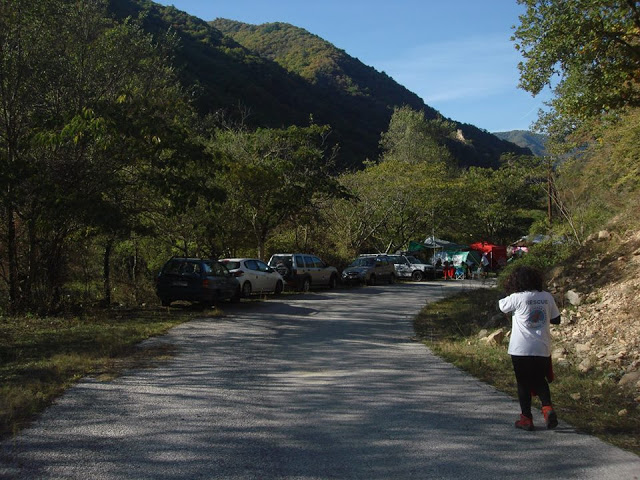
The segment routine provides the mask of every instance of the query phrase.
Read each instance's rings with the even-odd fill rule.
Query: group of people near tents
[[[507,248],[487,242],[476,242],[466,246],[435,238],[429,237],[422,244],[411,242],[409,250],[413,252],[423,251],[435,267],[437,272],[441,269],[444,280],[460,278],[471,278],[477,275],[487,276],[490,271],[496,271],[507,265]]]

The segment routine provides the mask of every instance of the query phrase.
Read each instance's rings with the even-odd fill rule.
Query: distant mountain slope
[[[408,105],[417,110],[424,110],[427,118],[435,118],[439,113],[425,104],[420,98],[383,73],[378,72],[318,37],[302,29],[281,23],[253,26],[228,20],[219,20],[209,23],[171,7],[165,7],[148,0],[110,0],[110,9],[117,18],[141,16],[144,28],[154,34],[174,31],[182,43],[175,60],[185,87],[192,91],[201,114],[224,111],[239,118],[241,110],[250,114],[243,120],[250,126],[279,127],[291,125],[307,125],[312,117],[315,123],[332,125],[331,141],[341,144],[337,166],[339,170],[360,167],[365,160],[378,158],[380,133],[386,131],[394,106]],[[460,124],[460,129],[465,141],[451,141],[449,147],[460,165],[497,166],[500,155],[505,152],[525,154],[530,152],[471,125]]]
[[[515,144],[522,147],[529,148],[534,155],[539,156],[546,156],[546,144],[547,138],[544,134],[539,134],[524,130],[512,130],[514,131],[498,132],[492,133],[497,137]]]
[[[256,26],[225,19],[218,19],[210,23],[219,30],[228,35],[251,51],[276,62],[291,72],[299,75],[318,87],[326,90],[328,95],[356,97],[368,102],[361,107],[369,109],[366,118],[376,119],[374,132],[386,131],[393,106],[408,105],[417,110],[424,110],[426,118],[435,118],[441,115],[436,110],[425,104],[421,98],[396,82],[386,74],[364,64],[321,38],[302,29],[285,23],[271,23]],[[461,165],[497,166],[500,155],[505,152],[521,154],[532,154],[529,150],[499,139],[493,135],[472,125],[455,122],[460,130],[464,141],[453,141],[448,145]]]

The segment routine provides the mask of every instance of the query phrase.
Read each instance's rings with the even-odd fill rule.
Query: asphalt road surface
[[[15,438],[0,445],[0,477],[32,479],[420,479],[632,479],[640,477],[640,458],[576,431],[561,421],[557,430],[547,431],[539,414],[535,416],[536,432],[519,431],[512,425],[519,411],[517,402],[433,356],[425,346],[412,340],[412,316],[426,303],[472,285],[469,281],[412,283],[317,292],[225,306],[226,318],[188,322],[155,341],[176,345],[178,355],[155,368],[131,371],[109,383],[87,378],[69,390],[34,425]]]

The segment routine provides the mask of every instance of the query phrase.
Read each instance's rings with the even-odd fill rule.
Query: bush
[[[560,243],[556,241],[546,241],[535,245],[530,249],[529,253],[509,263],[502,271],[498,280],[500,288],[504,288],[504,282],[516,266],[521,265],[531,266],[539,269],[544,272],[564,263],[576,250],[576,245],[568,242]]]

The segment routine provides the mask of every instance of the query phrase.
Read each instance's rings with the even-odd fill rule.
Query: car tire
[[[329,284],[328,285],[329,289],[333,289],[336,287],[337,281],[336,276],[332,274],[329,280]]]
[[[412,280],[418,282],[423,280],[423,275],[422,271],[418,270],[416,270],[412,272]]]
[[[163,298],[161,300],[161,305],[164,307],[169,307],[171,303],[171,299]]]
[[[304,278],[300,288],[300,291],[305,293],[310,291],[310,289],[311,283],[309,278]]]
[[[276,283],[274,290],[274,294],[276,295],[280,295],[284,289],[283,282],[279,280]]]
[[[246,298],[250,296],[252,292],[252,286],[250,282],[248,281],[247,281],[243,283],[242,288],[242,296]]]

